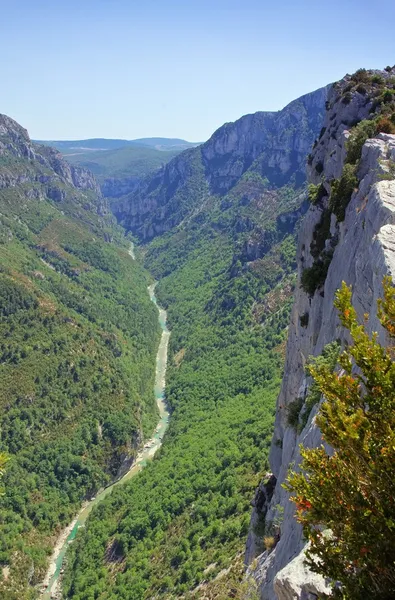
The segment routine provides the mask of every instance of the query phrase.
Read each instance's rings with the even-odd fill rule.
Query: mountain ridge
[[[245,172],[250,171],[268,179],[269,184],[279,187],[293,177],[297,186],[304,182],[304,161],[314,137],[309,125],[314,123],[313,129],[319,128],[322,118],[320,111],[328,91],[328,86],[301,97],[280,111],[267,113],[259,112],[244,116],[233,123],[222,125],[209,140],[197,148],[186,150],[156,173],[142,181],[136,190],[112,203],[112,210],[121,224],[135,233],[145,242],[180,223],[206,195],[224,194],[230,190]],[[306,117],[307,111],[311,111],[310,123]]]
[[[152,137],[150,138],[137,138],[132,140],[116,138],[90,138],[79,140],[32,140],[36,143],[53,147],[66,154],[71,150],[91,150],[92,152],[118,149],[125,146],[146,146],[155,148],[164,151],[176,147],[183,149],[190,146],[195,146],[202,142],[190,142],[186,140],[178,138]]]

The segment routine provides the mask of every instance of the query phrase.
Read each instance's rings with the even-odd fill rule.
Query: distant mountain
[[[166,138],[156,137],[154,138],[143,138],[132,140],[97,138],[81,140],[34,140],[38,143],[51,146],[56,148],[63,154],[85,153],[86,151],[95,152],[99,151],[112,150],[127,146],[146,146],[154,148],[161,151],[176,150],[180,151],[188,148],[197,146],[201,142],[195,143],[189,142],[185,140],[177,138]]]
[[[81,166],[89,170],[95,175],[104,196],[113,197],[119,197],[129,193],[135,189],[141,179],[160,168],[182,151],[199,145],[180,139],[158,138],[143,138],[136,140],[108,139],[100,138],[95,139],[63,141],[41,141],[36,143],[56,148],[72,164]]]
[[[71,163],[85,168],[91,171],[101,185],[105,184],[106,180],[110,178],[118,180],[125,178],[138,181],[147,175],[163,166],[170,160],[182,151],[169,148],[169,151],[161,151],[149,146],[137,145],[132,145],[103,151],[88,151],[72,154],[64,154],[65,159]],[[102,190],[106,196],[105,190]]]
[[[133,141],[138,144],[155,147],[157,149],[164,151],[178,148],[186,149],[190,147],[194,147],[201,144],[203,142],[197,142],[197,143],[185,141],[185,140],[177,138],[165,138],[158,137],[154,138],[142,138],[134,140]]]

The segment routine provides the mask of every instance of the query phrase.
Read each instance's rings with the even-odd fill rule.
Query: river
[[[159,322],[162,332],[156,359],[155,387],[154,391],[160,417],[158,424],[153,435],[150,440],[146,441],[144,447],[138,454],[135,461],[129,470],[120,478],[107,487],[99,491],[96,497],[84,503],[80,511],[74,520],[62,533],[57,540],[47,573],[41,588],[42,592],[41,600],[49,600],[60,596],[59,582],[63,569],[64,558],[69,544],[73,541],[79,528],[84,526],[87,518],[94,507],[106,497],[112,491],[115,486],[121,485],[136,475],[154,455],[161,445],[163,436],[168,426],[169,416],[164,397],[168,347],[170,332],[166,326],[167,316],[166,311],[158,306],[155,291],[156,282],[148,287],[148,291],[151,301],[157,306],[159,313]],[[133,245],[131,245],[130,255],[134,259]]]

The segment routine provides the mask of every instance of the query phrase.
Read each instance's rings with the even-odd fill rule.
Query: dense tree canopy
[[[129,242],[109,218],[103,218],[92,209],[98,200],[89,190],[84,193],[57,179],[62,203],[53,202],[40,182],[40,167],[22,157],[0,156],[0,172],[22,173],[30,182],[0,189],[0,455],[6,452],[9,458],[2,481],[4,492],[0,497],[0,565],[10,571],[7,578],[0,577],[0,596],[12,600],[21,600],[35,595],[34,586],[42,581],[56,536],[71,520],[83,501],[114,476],[123,458],[134,454],[142,432],[150,434],[158,418],[152,391],[159,330],[156,309],[150,301],[146,286],[152,281],[147,272],[128,256]],[[51,175],[54,190],[56,176],[46,168],[44,182]]]
[[[254,490],[267,466],[266,457],[270,443],[275,401],[281,376],[285,335],[292,295],[295,244],[293,235],[278,229],[275,221],[277,194],[270,193],[259,225],[267,225],[270,240],[264,256],[247,266],[242,254],[243,241],[252,233],[242,228],[236,233],[235,224],[242,221],[240,203],[252,185],[265,189],[259,176],[257,181],[246,180],[225,211],[215,199],[183,228],[171,232],[152,242],[145,255],[146,264],[160,281],[157,288],[158,301],[167,308],[171,333],[166,395],[171,411],[170,425],[162,447],[153,461],[134,479],[115,491],[97,507],[71,547],[64,582],[65,597],[75,600],[98,597],[104,600],[140,600],[156,597],[170,598],[177,597],[200,598],[204,586],[209,598],[242,598],[246,587],[241,584],[242,570],[239,564],[244,551]],[[288,189],[276,209],[281,210],[296,200]],[[215,577],[225,568],[232,570],[227,581],[215,581]],[[243,199],[245,211],[253,211]]]

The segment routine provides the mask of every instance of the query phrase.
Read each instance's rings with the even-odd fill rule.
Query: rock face
[[[364,143],[357,173],[358,184],[346,209],[344,220],[340,222],[331,214],[323,252],[334,251],[323,285],[309,295],[297,284],[289,332],[283,382],[277,404],[275,427],[271,448],[270,463],[276,485],[268,494],[263,483],[256,498],[266,495],[266,501],[260,504],[255,502],[252,525],[261,520],[268,527],[280,515],[281,523],[276,546],[272,550],[259,553],[260,540],[255,526],[251,528],[247,545],[246,562],[253,563],[250,569],[259,585],[261,598],[265,600],[283,600],[316,598],[327,590],[327,584],[322,578],[310,572],[303,564],[303,549],[305,545],[301,529],[294,519],[294,506],[282,486],[290,466],[294,469],[300,464],[299,444],[312,448],[322,444],[321,434],[314,421],[318,406],[314,407],[303,430],[299,434],[288,424],[287,407],[297,398],[305,398],[310,382],[304,370],[309,355],[320,355],[327,344],[344,337],[333,303],[335,293],[343,280],[348,284],[352,284],[354,305],[360,318],[367,312],[369,316],[367,326],[370,331],[378,331],[380,340],[385,341],[385,335],[376,316],[377,299],[382,296],[382,280],[385,275],[395,276],[395,181],[392,176],[395,157],[395,135],[381,133]],[[297,253],[299,283],[303,269],[312,267],[317,233],[325,211],[330,211],[329,197],[333,180],[341,176],[347,153],[346,142],[350,135],[350,128],[374,111],[373,96],[355,90],[346,92],[351,83],[349,77],[334,86],[329,95],[324,127],[310,157],[310,181],[317,184],[322,182],[324,191],[320,200],[309,208],[300,229]],[[383,78],[391,76],[391,73],[378,73]]]
[[[193,213],[213,194],[224,195],[235,186],[245,172],[252,167],[273,186],[279,187],[290,182],[300,186],[305,180],[305,160],[313,140],[321,128],[328,88],[323,88],[296,100],[279,112],[260,112],[245,116],[233,123],[228,123],[218,129],[205,144],[182,153],[171,161],[162,169],[139,184],[136,190],[112,203],[112,209],[118,220],[127,228],[146,241],[181,223],[187,216]]]
[[[101,185],[101,191],[104,197],[111,198],[118,198],[123,196],[129,194],[136,189],[141,179],[137,177],[118,178],[110,177],[105,179]]]
[[[26,192],[27,196],[38,198],[43,194],[54,201],[61,201],[65,200],[69,186],[78,190],[86,195],[86,207],[96,212],[101,216],[109,215],[109,209],[107,203],[103,198],[99,187],[93,175],[85,169],[71,165],[63,159],[59,152],[50,147],[36,144],[31,141],[26,130],[8,116],[0,114],[0,189],[26,184],[30,184]]]

